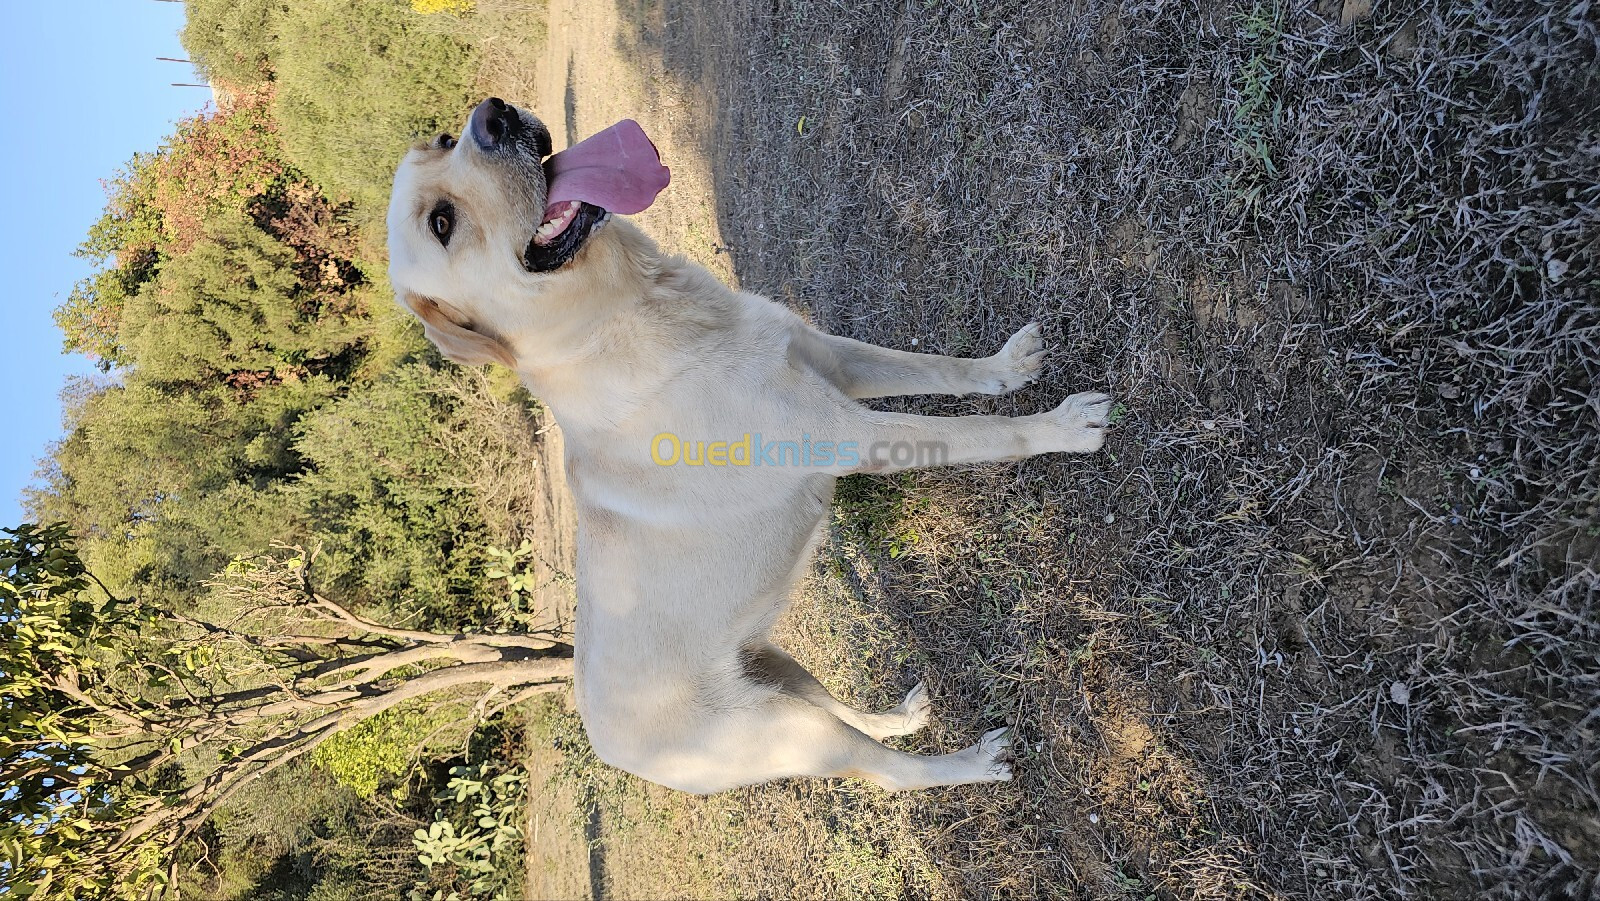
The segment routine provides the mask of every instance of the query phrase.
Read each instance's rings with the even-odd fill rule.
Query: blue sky
[[[197,82],[189,65],[156,61],[157,56],[185,58],[178,36],[183,23],[183,4],[153,0],[53,0],[14,4],[6,12],[9,35],[0,63],[0,173],[4,173],[8,205],[0,223],[0,262],[4,275],[3,325],[0,329],[0,381],[9,395],[0,446],[0,525],[14,525],[22,519],[19,499],[48,443],[60,437],[59,391],[68,375],[94,372],[84,357],[63,355],[50,312],[89,271],[86,262],[70,256],[105,204],[101,183],[137,151],[155,149],[179,118],[202,109],[211,99],[206,89],[170,87],[171,82]]]

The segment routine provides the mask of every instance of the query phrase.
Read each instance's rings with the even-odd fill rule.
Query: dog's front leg
[[[848,396],[858,399],[892,396],[928,394],[966,395],[971,394],[1001,395],[1022,387],[1037,379],[1045,353],[1038,323],[1031,323],[1017,332],[996,355],[980,358],[964,358],[893,350],[807,328],[795,345],[814,368]]]
[[[1022,417],[983,416],[931,417],[860,409],[836,430],[841,437],[835,468],[839,474],[858,472],[888,472],[945,465],[1019,459],[1039,454],[1056,452],[1091,453],[1102,447],[1112,398],[1097,392],[1073,394],[1054,410]]]

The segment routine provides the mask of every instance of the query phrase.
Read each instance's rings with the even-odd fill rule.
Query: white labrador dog
[[[837,477],[850,473],[1014,459],[1042,453],[1090,453],[1102,447],[1110,399],[1099,393],[1075,394],[1051,411],[1023,417],[975,416],[939,418],[869,410],[857,399],[895,395],[1007,393],[1035,379],[1044,352],[1037,324],[1025,326],[993,357],[965,359],[890,350],[820,332],[770,300],[731,290],[698,265],[664,254],[636,228],[611,214],[640,212],[666,186],[668,174],[637,124],[626,121],[553,157],[546,126],[525,112],[492,98],[473,110],[459,142],[447,134],[411,150],[398,169],[388,220],[391,277],[398,296],[446,356],[463,364],[506,364],[552,411],[564,430],[577,525],[576,703],[597,756],[613,765],[676,790],[709,793],[786,777],[860,777],[892,790],[1010,779],[1004,728],[960,752],[925,757],[889,749],[878,740],[916,731],[926,723],[929,703],[920,684],[892,711],[865,714],[834,699],[815,678],[768,638],[825,524]]]

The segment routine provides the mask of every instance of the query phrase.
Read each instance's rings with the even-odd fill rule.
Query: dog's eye
[[[444,150],[452,150],[456,145],[458,140],[448,133],[443,133],[438,138],[436,142],[437,146]]]
[[[453,208],[446,203],[436,207],[430,215],[429,220],[430,229],[442,245],[448,245],[453,226],[454,216]]]

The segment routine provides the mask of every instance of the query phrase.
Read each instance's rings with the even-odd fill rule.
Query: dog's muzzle
[[[515,109],[499,98],[489,98],[475,108],[468,121],[467,136],[483,151],[493,151],[511,144],[524,127],[521,118]]]

